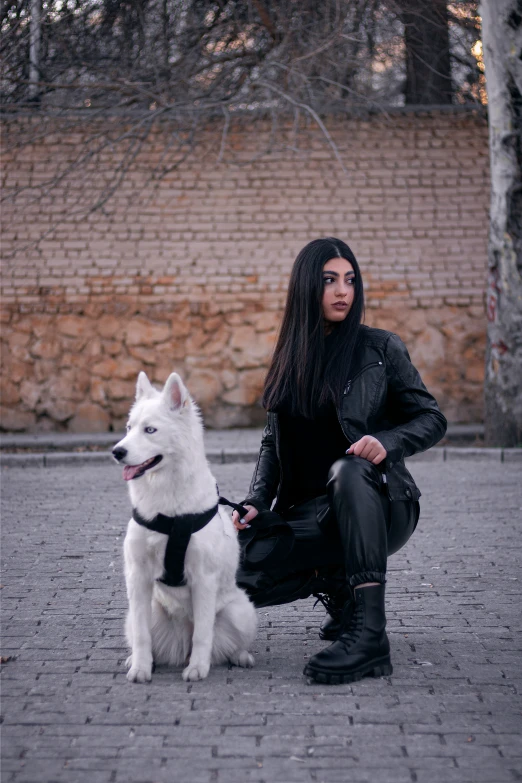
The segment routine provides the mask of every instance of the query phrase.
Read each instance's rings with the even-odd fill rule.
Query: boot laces
[[[344,627],[341,633],[340,637],[345,644],[352,646],[359,638],[364,626],[364,611],[363,607],[360,603],[356,602],[354,607],[352,606],[348,607],[346,613],[343,613],[342,623]]]
[[[313,609],[320,603],[323,605],[327,612],[333,619],[340,620],[343,613],[343,610],[347,603],[353,601],[353,595],[346,585],[341,585],[333,587],[328,585],[326,591],[319,590],[313,593],[313,597],[316,598]]]
[[[314,610],[318,603],[321,603],[327,612],[333,619],[338,620],[341,618],[344,602],[341,601],[339,594],[332,595],[325,593],[314,593],[313,596],[316,600],[313,606]]]
[[[333,620],[339,621],[343,615],[343,611],[347,603],[353,601],[353,594],[344,577],[328,574],[328,570],[315,569],[316,585],[316,589],[312,594],[316,600],[313,607],[314,609],[320,602]]]
[[[326,610],[328,614],[332,615],[333,607],[333,600],[330,595],[318,593],[314,593],[313,596],[316,600],[313,606],[314,610],[318,603],[321,603]]]

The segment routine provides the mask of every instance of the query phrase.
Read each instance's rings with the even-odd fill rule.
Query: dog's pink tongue
[[[124,480],[128,481],[134,478],[139,471],[141,466],[135,466],[125,465],[123,471],[123,476]]]

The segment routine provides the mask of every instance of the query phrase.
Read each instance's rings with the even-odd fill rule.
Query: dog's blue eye
[[[126,431],[129,432],[131,428],[131,426],[130,425],[126,425]]]
[[[157,430],[156,428],[152,427],[147,427],[146,426],[145,431],[147,434],[152,434],[156,432]]]

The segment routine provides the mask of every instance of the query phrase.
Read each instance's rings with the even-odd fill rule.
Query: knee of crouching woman
[[[380,471],[378,467],[365,459],[355,455],[346,455],[334,462],[329,471],[327,485],[330,492],[339,489],[344,490],[354,488],[363,481],[370,479],[377,480],[380,484]]]

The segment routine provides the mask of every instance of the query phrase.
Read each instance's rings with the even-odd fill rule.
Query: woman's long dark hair
[[[341,240],[334,238],[322,238],[310,242],[299,253],[292,268],[285,309],[278,339],[265,383],[263,405],[268,410],[284,409],[292,414],[313,418],[318,408],[328,402],[339,403],[346,382],[364,311],[364,295],[359,266],[351,249]],[[329,338],[329,348],[327,357],[325,351],[325,333],[322,301],[324,288],[323,277],[323,268],[328,261],[336,257],[343,258],[350,262],[355,272],[354,299],[347,317],[335,326]]]

